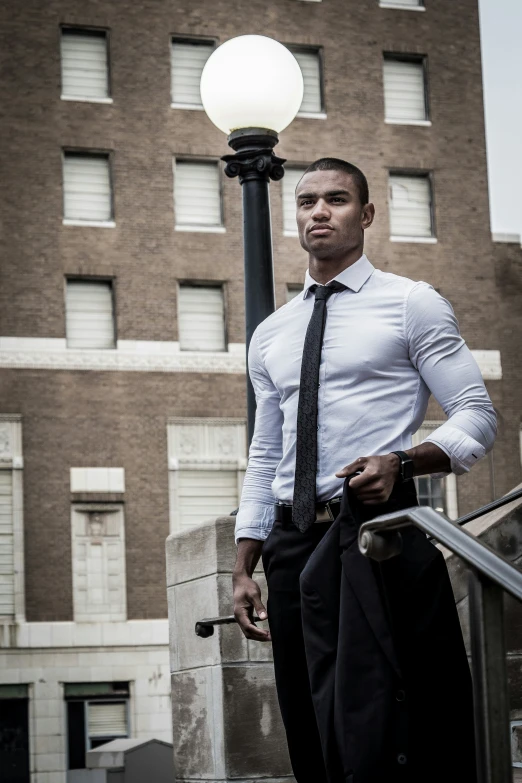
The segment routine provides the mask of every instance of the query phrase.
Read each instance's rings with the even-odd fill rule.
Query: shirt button
[[[396,694],[396,700],[397,702],[401,702],[405,701],[406,695],[404,690],[398,690]]]
[[[397,762],[401,765],[405,765],[407,762],[407,758],[405,754],[401,753],[397,755]]]

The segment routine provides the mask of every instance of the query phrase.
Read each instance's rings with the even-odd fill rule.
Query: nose
[[[323,199],[318,199],[318,200],[313,209],[311,215],[312,219],[317,221],[329,219],[330,215],[330,211],[327,202]]]

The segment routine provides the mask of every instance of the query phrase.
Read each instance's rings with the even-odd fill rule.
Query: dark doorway
[[[0,704],[0,780],[4,783],[30,783],[29,742],[28,699],[19,698],[9,699],[1,698]]]

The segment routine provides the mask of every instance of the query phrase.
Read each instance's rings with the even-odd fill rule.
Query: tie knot
[[[314,293],[316,300],[326,300],[334,293],[336,293],[346,289],[346,286],[341,283],[337,281],[333,281],[327,285],[318,285],[316,284],[310,287],[310,291]]]

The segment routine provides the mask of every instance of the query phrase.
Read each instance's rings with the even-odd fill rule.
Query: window
[[[68,769],[86,769],[86,752],[114,739],[130,737],[129,716],[129,683],[64,683],[64,692],[67,708]]]
[[[223,287],[218,285],[210,286],[181,284],[179,288],[178,307],[178,322],[180,349],[190,351],[226,351],[225,321]]]
[[[389,7],[398,9],[402,9],[419,10],[424,11],[425,9],[423,0],[380,0],[379,4],[383,7]]]
[[[171,530],[183,530],[207,520],[229,514],[238,507],[244,472],[246,468],[246,423],[240,419],[199,419],[177,418],[170,420],[168,425],[169,479]]]
[[[67,347],[77,349],[115,349],[115,332],[112,281],[92,280],[66,280],[66,325]]]
[[[75,622],[109,622],[126,620],[126,576],[123,505],[116,503],[101,504],[97,503],[84,504],[74,503],[72,507],[72,542],[73,602]]]
[[[295,284],[287,284],[286,289],[286,302],[288,303],[298,295],[303,293],[303,285]]]
[[[171,51],[171,94],[172,104],[181,108],[202,108],[200,92],[200,81],[202,72],[206,62],[214,50],[214,44],[210,42],[173,39]]]
[[[23,526],[23,493],[22,470],[23,466],[22,449],[22,433],[21,416],[13,414],[0,414],[0,621],[5,620],[10,621],[14,620],[23,621],[25,612],[24,601]]]
[[[298,230],[296,220],[296,209],[295,190],[298,183],[305,171],[305,167],[300,168],[289,167],[285,169],[285,175],[282,182],[283,227],[284,235],[291,236],[298,236]]]
[[[61,58],[62,98],[89,101],[110,102],[107,35],[105,31],[99,31],[82,29],[62,28],[61,35]]]
[[[447,515],[451,519],[457,519],[458,515],[457,500],[457,490],[456,477],[453,473],[442,479],[437,479],[430,476],[421,476],[415,478],[419,502],[420,506],[428,506]],[[425,421],[412,438],[412,445],[417,446],[424,440],[437,428],[442,425],[443,421]]]
[[[304,83],[304,91],[303,100],[297,116],[306,116],[323,114],[324,110],[322,88],[322,77],[321,58],[319,50],[315,50],[298,47],[289,47],[292,53],[296,59],[302,71]]]
[[[176,160],[174,167],[174,193],[176,224],[176,230],[207,230],[216,231],[223,230],[223,224],[220,185],[220,171],[217,163],[211,162],[196,162]]]
[[[64,217],[64,224],[70,224],[113,225],[112,192],[109,159],[108,154],[73,153],[65,152],[63,159]]]
[[[425,58],[408,58],[385,54],[383,64],[385,118],[387,122],[396,123],[428,123],[428,116],[425,62]]]
[[[430,178],[428,174],[416,175],[397,173],[391,173],[389,179],[389,207],[391,238],[396,241],[436,241],[434,237],[432,194]]]
[[[30,780],[31,775],[30,770],[29,710],[29,690],[27,685],[19,684],[10,685],[6,684],[0,684],[0,751],[2,775],[1,780],[6,782],[19,783]]]

